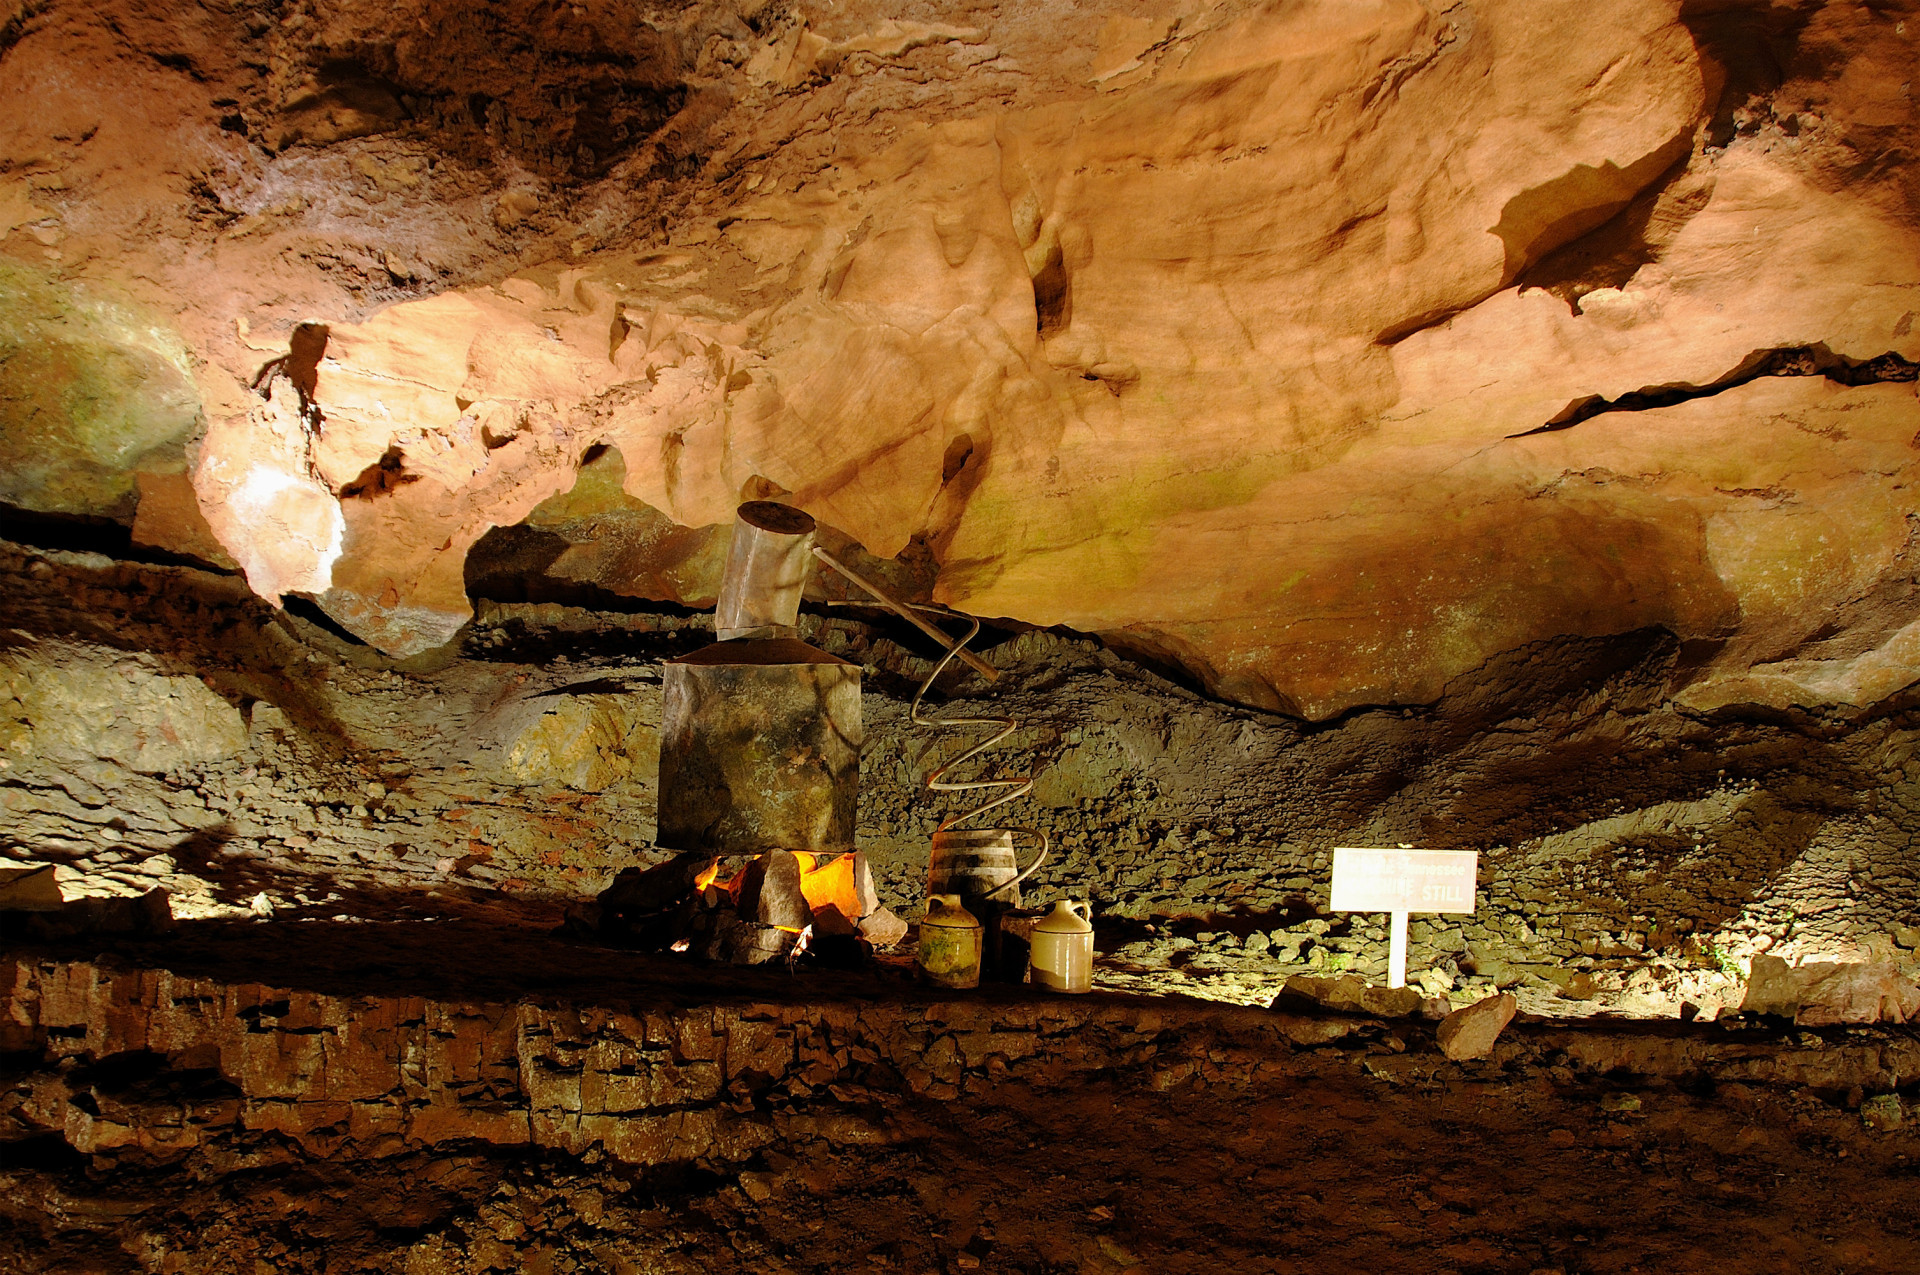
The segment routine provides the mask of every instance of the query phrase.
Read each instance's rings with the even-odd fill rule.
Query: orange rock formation
[[[940,21],[906,21],[877,4],[460,6],[439,0],[217,9],[153,0],[94,0],[0,17],[0,343],[66,339],[79,352],[183,349],[205,420],[184,450],[121,459],[163,494],[141,538],[206,557],[216,541],[262,596],[309,595],[346,627],[395,656],[444,644],[471,615],[462,571],[474,543],[572,489],[589,456],[619,450],[625,494],[688,529],[724,522],[741,497],[783,493],[878,556],[929,550],[941,599],[974,612],[1079,628],[1186,664],[1223,697],[1323,718],[1360,703],[1427,701],[1456,674],[1532,639],[1664,626],[1696,644],[1686,703],[1870,704],[1920,673],[1911,545],[1920,263],[1913,170],[1915,6],[1610,0],[1564,13],[1519,0],[1316,0],[1283,6],[1180,0],[1089,11],[1047,4],[949,7]],[[0,359],[0,440],[16,440],[71,389]],[[696,600],[702,585],[640,551],[605,555],[604,588]],[[51,319],[4,301],[31,288],[70,307]],[[96,394],[140,405],[151,380],[129,375]],[[187,469],[204,528],[163,479]]]

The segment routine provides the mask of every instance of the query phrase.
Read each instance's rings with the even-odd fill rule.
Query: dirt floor
[[[169,1170],[133,1164],[86,1165],[43,1146],[8,1156],[0,1257],[12,1271],[450,1271],[769,1272],[773,1271],[1262,1272],[1369,1270],[1376,1272],[1910,1272],[1920,1268],[1920,1225],[1911,1207],[1920,1144],[1910,1133],[1866,1134],[1857,1115],[1814,1098],[1643,1091],[1638,1111],[1607,1111],[1604,1096],[1521,1077],[1390,1087],[1337,1064],[1288,1081],[1235,1092],[1187,1086],[1161,1094],[1113,1079],[1064,1095],[1010,1083],[979,1099],[910,1105],[927,1132],[905,1147],[790,1146],[735,1174],[648,1171],[563,1157],[470,1155],[455,1147],[387,1162],[327,1161],[248,1168],[245,1145]]]
[[[824,1079],[734,1065],[718,1101],[735,1120],[771,1131],[756,1145],[652,1163],[618,1159],[596,1144],[574,1151],[490,1145],[451,1126],[426,1145],[227,1125],[174,1154],[121,1146],[81,1155],[67,1131],[28,1128],[18,1117],[20,1094],[65,1084],[75,1111],[111,1091],[127,1111],[191,1112],[256,1084],[182,1038],[177,1052],[89,1056],[70,1028],[45,1026],[37,1046],[16,1031],[6,1057],[9,1127],[0,1182],[0,1270],[27,1272],[735,1272],[1076,1272],[1634,1272],[1908,1272],[1920,1269],[1920,1223],[1910,1203],[1920,1168],[1920,1131],[1904,1120],[1920,1039],[1911,1029],[1798,1031],[1777,1022],[1516,1021],[1488,1061],[1449,1063],[1423,1020],[1310,1019],[1188,1000],[1103,993],[1062,1003],[1009,987],[933,1002],[890,971],[701,971],[527,936],[517,945],[483,930],[341,938],[329,962],[281,926],[188,938],[174,948],[174,1001],[205,1000],[208,972],[328,989],[364,1023],[393,995],[435,985],[431,955],[466,995],[509,994],[517,966],[540,1001],[585,1021],[612,988],[682,1017],[780,995],[789,1025],[884,1021],[898,1040],[897,1019],[1068,1014],[1030,1055],[1003,1043],[948,1090],[916,1079],[903,1049],[880,1044]],[[15,981],[14,1027],[46,1014],[54,978],[117,968],[120,987],[155,984],[132,942],[91,965],[60,951],[16,957],[40,982]],[[292,1026],[301,992],[279,1027],[253,1017],[249,1039],[284,1058],[321,1027]],[[1121,1020],[1139,1028],[1145,1048],[1110,1044]],[[517,1055],[524,1080],[537,1065],[523,1027]],[[1096,1051],[1067,1069],[1052,1064],[1077,1049]]]

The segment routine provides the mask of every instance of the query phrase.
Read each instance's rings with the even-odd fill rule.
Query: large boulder
[[[114,296],[107,289],[69,283],[15,261],[0,258],[0,503],[36,512],[133,522],[143,479],[186,474],[185,446],[202,422],[190,351],[160,316]]]
[[[1846,963],[1812,962],[1790,967],[1783,958],[1761,955],[1753,958],[1742,1011],[1791,1018],[1801,1026],[1861,1025],[1879,1023],[1899,1024],[1920,1019],[1920,989],[1891,962]]]

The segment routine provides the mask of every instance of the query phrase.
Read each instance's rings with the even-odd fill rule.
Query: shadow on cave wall
[[[1577,309],[1581,298],[1594,290],[1623,287],[1641,267],[1659,260],[1662,249],[1709,201],[1711,184],[1684,181],[1697,155],[1683,142],[1676,152],[1665,154],[1633,197],[1595,223],[1569,224],[1569,233],[1538,235],[1534,243],[1508,242],[1509,273],[1520,287],[1546,289]],[[1816,4],[1741,7],[1710,0],[1688,0],[1680,16],[1718,84],[1718,92],[1705,110],[1696,144],[1711,151],[1726,147],[1743,129],[1751,132],[1800,56],[1799,37],[1820,6]],[[1544,187],[1524,198],[1552,207],[1556,191]],[[1509,208],[1503,218],[1531,224],[1519,208]],[[1577,171],[1562,182],[1578,185]]]

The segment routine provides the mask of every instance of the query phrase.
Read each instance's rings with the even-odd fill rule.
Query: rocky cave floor
[[[1900,1272],[1920,1268],[1920,1225],[1909,1206],[1920,1143],[1897,1092],[1920,1081],[1920,1034],[1901,1028],[1797,1030],[1771,1019],[1707,1022],[1518,1019],[1486,1061],[1447,1062],[1425,1020],[1276,1012],[1113,992],[1067,999],[996,986],[971,995],[930,993],[890,964],[860,970],[714,969],[471,921],[370,924],[192,922],[171,936],[50,944],[13,957],[15,1009],[5,1042],[8,1142],[0,1185],[0,1267],[27,1272],[1058,1272],[1303,1271],[1612,1272],[1699,1271]],[[616,1078],[646,1074],[646,1095],[615,1102]]]

